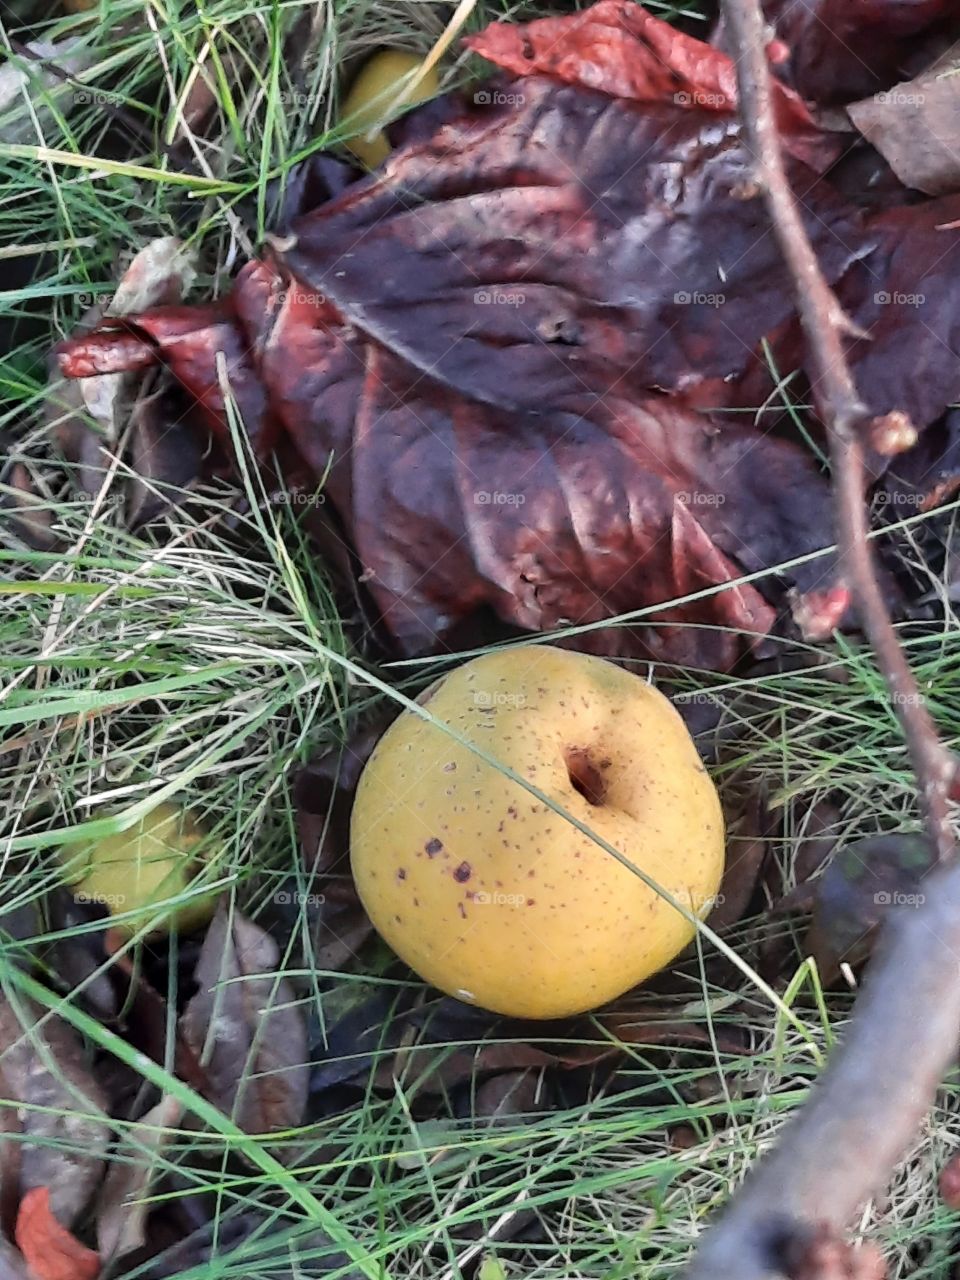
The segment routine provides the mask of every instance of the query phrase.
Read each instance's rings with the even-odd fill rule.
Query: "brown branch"
[[[809,354],[813,387],[820,416],[828,430],[836,504],[837,538],[841,570],[852,592],[861,624],[874,651],[906,739],[919,788],[927,831],[941,861],[953,855],[954,839],[949,823],[947,799],[956,768],[952,756],[943,746],[892,626],[873,567],[865,496],[864,438],[911,442],[917,435],[903,414],[891,414],[881,420],[872,420],[857,391],[844,350],[844,336],[856,332],[821,272],[786,175],[773,110],[770,73],[766,58],[763,17],[757,0],[724,0],[723,9],[735,47],[741,118],[745,137],[756,161],[756,177],[764,193],[774,232],[792,277]]]
[[[788,1127],[774,1153],[759,1165],[715,1227],[707,1233],[688,1272],[686,1280],[763,1280],[863,1273],[863,1259],[850,1252],[846,1272],[836,1266],[837,1252],[815,1248],[817,1241],[835,1241],[863,1200],[881,1188],[913,1137],[955,1052],[960,1028],[960,867],[953,860],[955,846],[948,803],[957,768],[940,740],[885,608],[870,549],[865,491],[864,440],[894,453],[916,434],[902,413],[872,420],[858,393],[845,352],[844,339],[855,331],[822,274],[786,175],[773,110],[763,17],[758,0],[722,0],[736,58],[742,126],[780,248],[791,273],[806,340],[817,407],[830,439],[840,566],[882,674],[908,746],[926,830],[943,866],[926,880],[924,905],[893,914],[843,1043],[809,1101]],[[829,1253],[834,1270],[813,1270],[811,1260]]]

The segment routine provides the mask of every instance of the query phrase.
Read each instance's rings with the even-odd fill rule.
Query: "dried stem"
[[[736,59],[743,129],[778,242],[791,273],[806,339],[816,402],[830,439],[840,565],[907,740],[926,829],[943,867],[926,880],[924,906],[893,914],[844,1042],[806,1106],[788,1128],[775,1152],[759,1165],[717,1225],[706,1235],[688,1273],[688,1280],[763,1280],[800,1275],[795,1259],[805,1257],[803,1276],[815,1276],[816,1242],[841,1232],[859,1205],[882,1186],[916,1132],[940,1079],[955,1055],[960,1023],[960,867],[953,860],[955,846],[948,803],[956,772],[955,761],[940,740],[886,610],[870,550],[865,492],[864,438],[908,440],[913,431],[900,413],[874,421],[858,395],[843,343],[855,331],[822,274],[787,178],[774,119],[764,24],[759,0],[722,0]],[[863,1261],[850,1254],[849,1276],[864,1274]]]

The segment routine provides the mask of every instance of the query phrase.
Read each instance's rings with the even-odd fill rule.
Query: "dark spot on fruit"
[[[397,879],[401,881],[405,880],[407,874],[405,869],[401,867],[397,869]]]
[[[462,902],[457,904],[459,912],[462,918],[465,919],[467,918],[465,908]]]
[[[535,900],[531,898],[530,898],[526,900],[526,904],[527,906],[531,906],[535,905]]]
[[[455,762],[452,761],[447,763],[443,766],[443,772],[451,772],[456,771],[457,766]]]
[[[400,915],[398,914],[394,916],[394,918],[395,922],[399,924],[402,923],[402,919]]]
[[[419,907],[420,903],[419,899],[415,897],[413,900],[413,903],[414,907]]]
[[[453,873],[454,879],[459,883],[464,883],[470,879],[472,871],[469,863],[465,861],[459,864],[455,869]]]
[[[527,872],[528,878],[535,878],[535,871],[531,869],[531,870]]]
[[[508,815],[514,818],[518,818],[518,811],[515,805],[510,805],[507,811]]]
[[[425,845],[425,851],[430,858],[434,857],[443,850],[443,844],[439,839],[435,838],[431,838]]]

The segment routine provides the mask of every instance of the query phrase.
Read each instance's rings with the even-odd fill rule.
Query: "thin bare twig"
[[[893,914],[842,1046],[806,1106],[791,1123],[774,1153],[759,1165],[715,1227],[707,1233],[688,1272],[688,1280],[771,1280],[775,1277],[827,1276],[817,1259],[829,1255],[838,1276],[836,1241],[859,1205],[882,1186],[913,1137],[956,1050],[960,1021],[960,875],[948,805],[957,765],[937,734],[884,604],[871,553],[865,493],[864,442],[892,453],[914,439],[914,430],[902,413],[874,420],[859,397],[843,343],[855,331],[819,268],[787,177],[774,118],[764,23],[759,0],[723,0],[723,11],[734,45],[743,129],[779,245],[792,276],[806,340],[817,407],[830,439],[840,567],[885,681],[909,749],[926,830],[943,866],[926,880],[924,906]],[[874,1261],[850,1251],[847,1275],[865,1274]]]
[[[756,160],[756,177],[764,194],[776,238],[792,277],[809,354],[813,388],[821,418],[828,429],[835,496],[840,569],[853,593],[859,619],[874,651],[910,750],[911,761],[920,789],[927,831],[941,861],[953,855],[954,837],[950,826],[947,800],[956,768],[952,755],[943,747],[893,627],[878,584],[868,537],[869,528],[865,494],[864,441],[899,439],[909,444],[917,435],[904,414],[891,414],[882,420],[873,419],[859,396],[844,349],[844,337],[856,332],[824,277],[802,221],[786,172],[775,121],[763,19],[758,0],[724,0],[724,13],[735,47],[741,116],[745,138]]]

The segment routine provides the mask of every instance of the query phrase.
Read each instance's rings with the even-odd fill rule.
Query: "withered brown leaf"
[[[304,1016],[290,982],[278,972],[280,957],[278,945],[257,923],[221,905],[205,937],[194,976],[200,988],[188,1004],[179,1022],[185,1038],[206,1069],[215,1101],[246,1133],[259,1134],[292,1128],[301,1123],[307,1098],[308,1075]]]

